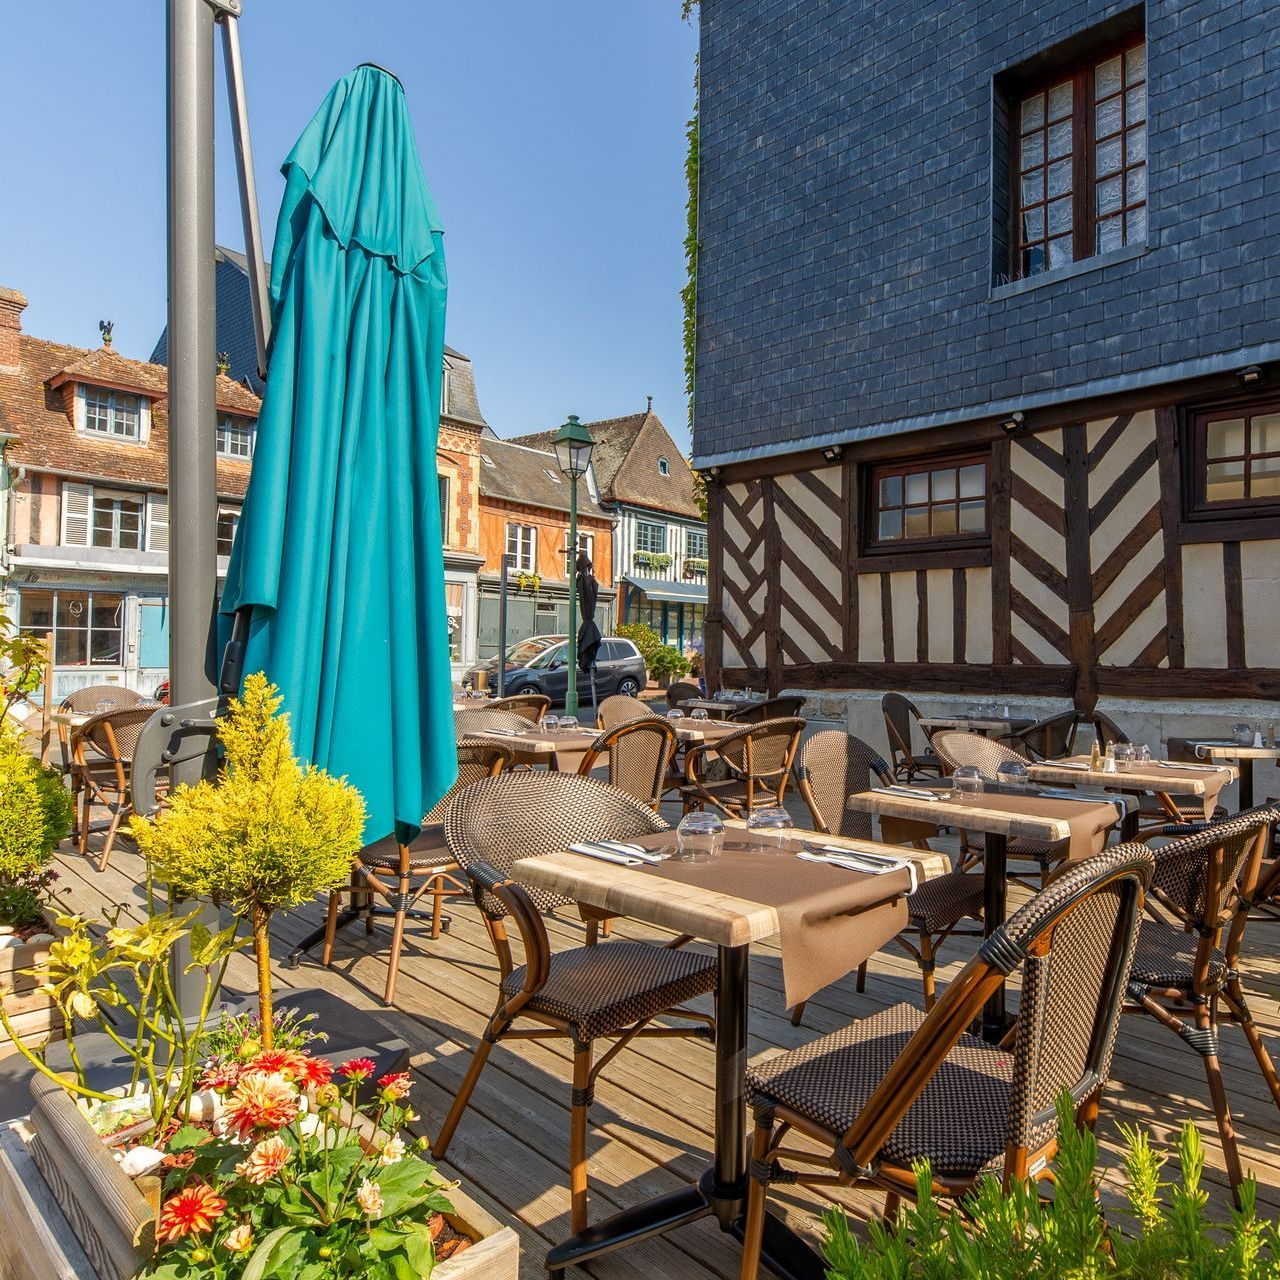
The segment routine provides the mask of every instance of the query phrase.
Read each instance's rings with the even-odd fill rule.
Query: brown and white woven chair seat
[[[928,1159],[937,1173],[970,1177],[989,1167],[999,1167],[1006,1154],[1014,1055],[964,1033],[882,1148],[884,1157],[908,1169],[915,1160]],[[799,1112],[835,1135],[843,1133],[852,1123],[927,1015],[904,1003],[862,1020],[811,1043],[748,1068],[747,1079],[753,1106],[757,1112],[775,1102]]]
[[[637,942],[615,941],[597,946],[551,954],[549,978],[525,1007],[527,1012],[543,1014],[572,1024],[574,1037],[581,1042],[605,1037],[714,990],[716,975],[716,957]],[[514,969],[500,984],[504,995],[514,996],[524,984],[525,966]]]
[[[409,846],[408,866],[417,873],[430,868],[445,870],[456,867],[457,863],[448,850],[442,823],[425,826]],[[363,848],[357,857],[365,867],[397,870],[400,865],[400,847],[391,836]]]
[[[983,879],[979,876],[952,872],[924,882],[907,900],[908,917],[913,927],[931,932],[937,932],[948,928],[967,916],[981,916],[984,900]]]
[[[1143,921],[1135,952],[1131,982],[1148,986],[1185,989],[1190,991],[1193,985],[1196,964],[1197,942],[1196,936],[1163,921],[1148,918]],[[1215,983],[1225,978],[1227,965],[1221,950],[1214,948],[1207,975]]]

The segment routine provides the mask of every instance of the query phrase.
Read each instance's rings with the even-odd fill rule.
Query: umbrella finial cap
[[[368,68],[382,73],[388,76],[398,85],[403,89],[403,84],[398,75],[388,69],[380,64],[370,61],[366,61],[358,64],[357,70],[361,68]]]

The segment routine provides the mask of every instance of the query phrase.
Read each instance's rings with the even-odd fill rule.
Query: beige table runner
[[[1085,802],[1046,796],[983,792],[971,799],[951,799],[946,805],[955,815],[949,824],[966,831],[964,815],[965,809],[972,809],[1018,815],[1033,818],[1048,818],[1064,824],[1069,828],[1067,860],[1075,861],[1099,852],[1105,845],[1108,831],[1122,816],[1121,809],[1109,802]]]
[[[1203,796],[1205,814],[1213,814],[1221,789],[1236,779],[1237,771],[1230,766],[1215,766],[1208,763],[1194,771],[1186,768],[1168,768],[1156,762],[1137,764],[1115,773],[1061,767],[1063,763],[1089,763],[1089,756],[1078,756],[1066,761],[1052,761],[1030,765],[1029,772],[1033,778],[1065,784],[1069,781],[1075,784],[1135,791],[1145,790],[1173,796]]]
[[[771,906],[777,913],[786,1005],[793,1006],[850,973],[907,924],[906,898],[912,881],[907,869],[876,876],[796,858],[800,838],[791,837],[787,853],[766,851],[744,831],[726,830],[723,851],[718,857],[699,862],[682,862],[670,858],[657,865],[633,868],[655,879],[719,893]],[[641,838],[635,842],[657,850],[675,847],[674,831]],[[821,844],[821,835],[806,836]]]

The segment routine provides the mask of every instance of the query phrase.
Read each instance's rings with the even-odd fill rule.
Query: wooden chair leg
[[[337,919],[340,902],[340,895],[337,891],[329,893],[327,908],[325,932],[322,954],[322,965],[327,968],[331,965],[332,957],[336,936],[336,929]]]
[[[868,962],[864,960],[858,967],[856,974],[855,987],[856,992],[863,993],[865,990]]]
[[[465,1111],[494,1043],[487,1033],[478,1044],[471,1064],[461,1084],[439,1133],[431,1146],[431,1154],[438,1159],[443,1159],[462,1116]]]
[[[922,929],[919,936],[920,952],[920,964],[922,979],[924,1006],[926,1012],[932,1009],[936,999],[935,986],[935,950],[933,936]]]
[[[387,981],[384,993],[384,1003],[391,1005],[394,1001],[407,915],[405,910],[397,909],[394,916]],[[401,889],[401,902],[405,892]]]
[[[84,786],[81,793],[81,813],[79,833],[79,851],[82,857],[88,855],[88,844],[92,799],[89,787]]]
[[[124,812],[125,803],[123,797],[119,797],[113,805],[111,818],[97,866],[99,872],[105,871]]]
[[[600,933],[602,937],[607,938],[611,936],[612,922],[612,918],[607,918],[600,922]]]
[[[1238,1205],[1238,1189],[1244,1175],[1232,1118],[1222,1078],[1221,1068],[1215,1038],[1213,1051],[1202,1055],[1213,1108],[1222,1141],[1224,1160],[1233,1195]],[[1198,1029],[1202,1031],[1214,1030],[1214,1020],[1208,1008],[1202,1005],[1197,1008],[1196,1019]]]
[[[599,927],[600,923],[598,919],[592,918],[585,921],[585,937],[584,941],[586,946],[595,946],[599,938]]]
[[[765,1216],[767,1189],[765,1183],[753,1176],[749,1178],[747,1208],[742,1240],[742,1255],[739,1280],[758,1280]],[[767,1156],[772,1129],[772,1124],[757,1122],[752,1139],[751,1158],[753,1166],[763,1162]]]
[[[573,1071],[573,1097],[571,1107],[570,1164],[571,1227],[573,1234],[581,1233],[587,1226],[587,1203],[588,1199],[586,1137],[591,1078],[592,1050],[589,1045],[583,1049],[575,1047]]]
[[[433,881],[431,890],[432,904],[432,916],[429,936],[431,940],[437,940],[442,934],[442,924],[443,902],[446,895],[446,881],[444,877],[438,877]]]
[[[901,1196],[895,1191],[886,1192],[883,1213],[883,1217],[886,1223],[891,1223],[898,1213],[901,1205]]]
[[[1280,1083],[1274,1063],[1253,1020],[1238,979],[1234,979],[1229,985],[1225,997],[1229,1009],[1242,1030],[1253,1052],[1259,1068],[1277,1106],[1280,1107]]]

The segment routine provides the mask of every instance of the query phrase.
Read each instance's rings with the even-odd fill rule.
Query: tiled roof
[[[555,454],[514,443],[484,436],[480,442],[479,484],[482,497],[527,504],[567,512],[569,503],[569,483],[561,477]],[[578,514],[588,517],[610,519],[588,492],[585,485],[579,485]]]
[[[19,337],[20,363],[16,370],[0,370],[0,431],[16,437],[6,448],[6,456],[12,464],[56,473],[109,480],[155,488],[167,488],[168,419],[165,404],[166,370],[160,366],[128,359],[108,350],[91,351],[23,335]],[[134,389],[152,398],[150,439],[144,446],[76,434],[61,385],[78,381]],[[217,402],[221,411],[256,416],[259,400],[229,377],[217,376]],[[244,494],[250,472],[250,463],[221,459],[217,460],[218,492],[236,497]]]
[[[602,501],[637,505],[694,519],[701,517],[694,495],[693,474],[686,460],[656,414],[649,410],[636,414],[584,424],[594,440],[592,464]],[[558,433],[556,429],[517,437],[514,442],[548,450]],[[662,456],[668,460],[670,474],[663,476],[657,463]]]

